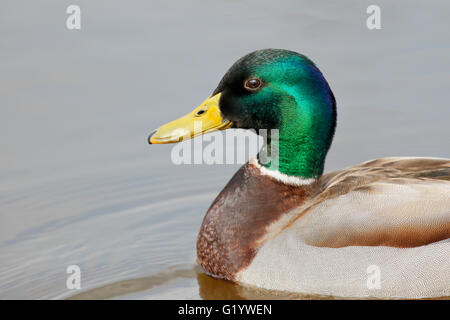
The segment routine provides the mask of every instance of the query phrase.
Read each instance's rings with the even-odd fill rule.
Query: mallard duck
[[[213,202],[203,220],[197,240],[197,262],[209,275],[246,285],[275,290],[346,297],[413,298],[450,296],[450,159],[395,157],[369,161],[346,169],[323,174],[325,159],[335,132],[337,115],[335,99],[329,85],[318,67],[306,56],[288,50],[266,49],[253,52],[243,57],[232,65],[208,99],[186,116],[158,128],[149,137],[149,144],[173,143],[205,133],[229,128],[258,129],[278,129],[278,139],[274,142],[269,132],[267,139],[268,160],[263,162],[259,155],[241,167]],[[201,130],[194,130],[194,121],[201,121]],[[277,161],[273,161],[273,150],[277,150]]]

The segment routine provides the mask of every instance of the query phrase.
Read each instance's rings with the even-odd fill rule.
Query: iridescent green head
[[[253,52],[238,60],[227,72],[211,96],[190,113],[155,130],[149,137],[149,144],[173,143],[205,133],[230,127],[257,130],[266,129],[268,134],[269,158],[277,151],[278,162],[270,161],[264,164],[269,170],[276,170],[287,175],[308,178],[316,178],[322,174],[326,155],[330,147],[336,126],[336,106],[333,94],[327,82],[317,67],[307,57],[292,51],[276,49],[266,49]],[[278,129],[278,140],[270,135],[271,129]],[[201,130],[195,130],[195,123],[201,122]]]
[[[317,177],[322,174],[326,155],[330,147],[336,127],[336,103],[332,92],[327,82],[320,71],[313,62],[303,55],[288,50],[272,49],[266,49],[253,52],[238,60],[227,72],[212,95],[221,93],[219,104],[223,117],[231,121],[233,127],[248,129],[279,129],[278,150],[279,161],[276,168],[271,162],[264,165],[270,169],[278,170],[287,175],[309,178]]]

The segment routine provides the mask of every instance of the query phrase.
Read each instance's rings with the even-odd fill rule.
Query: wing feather
[[[416,247],[450,238],[450,160],[425,158],[386,158],[366,162],[360,165],[325,175],[319,182],[318,192],[308,207],[303,208],[296,223],[300,235],[306,243],[317,246],[330,247],[359,246],[376,246],[381,245],[397,247]]]

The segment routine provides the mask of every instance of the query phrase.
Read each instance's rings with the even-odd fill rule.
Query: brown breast
[[[236,173],[214,201],[205,216],[197,239],[197,255],[198,263],[209,273],[217,277],[233,280],[235,274],[250,264],[258,249],[259,241],[264,235],[268,226],[280,219],[282,215],[291,209],[302,204],[308,195],[307,187],[286,185],[268,176],[261,174],[259,169],[255,165],[247,163]]]

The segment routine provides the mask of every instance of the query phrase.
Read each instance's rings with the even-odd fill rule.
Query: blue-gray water
[[[40,1],[7,0],[2,2],[0,15],[0,298],[66,298],[84,291],[88,297],[129,298],[189,298],[234,297],[229,284],[207,278],[195,268],[195,240],[204,212],[239,165],[173,165],[170,159],[171,145],[148,146],[146,139],[152,129],[191,110],[210,94],[228,67],[239,57],[253,50],[270,47],[290,49],[306,54],[318,65],[330,83],[338,102],[338,130],[327,161],[328,171],[378,157],[400,155],[449,157],[450,82],[449,3],[441,1],[375,1],[381,8],[382,30],[366,29],[366,7],[374,1],[282,1],[81,1]],[[68,31],[65,25],[67,6],[76,2],[82,9],[81,31]],[[80,265],[82,274],[82,291],[71,291],[66,288],[66,267],[73,264]]]

